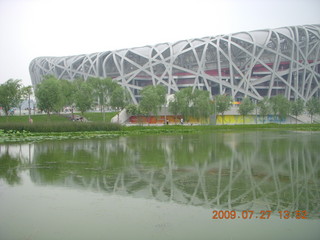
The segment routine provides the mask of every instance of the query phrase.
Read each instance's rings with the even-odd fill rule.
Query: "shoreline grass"
[[[159,134],[181,134],[205,132],[224,131],[254,131],[252,130],[265,131],[283,130],[288,131],[305,131],[307,132],[320,131],[320,124],[280,124],[270,123],[266,124],[214,125],[164,125],[159,126],[151,125],[144,125],[124,126],[110,122],[111,117],[118,113],[106,113],[106,118],[109,122],[103,122],[103,118],[101,113],[88,113],[84,116],[92,122],[73,122],[68,119],[67,115],[51,115],[49,119],[47,115],[39,115],[31,116],[34,120],[33,124],[28,123],[28,116],[12,116],[8,117],[0,116],[0,143],[7,142],[44,141],[42,140],[95,138],[136,135]]]
[[[320,124],[283,124],[270,123],[266,124],[254,124],[242,125],[244,124],[236,125],[179,125],[147,126],[126,126],[122,128],[130,133],[131,132],[141,131],[146,133],[151,132],[158,133],[173,132],[171,133],[178,132],[191,132],[214,131],[238,131],[261,130],[279,130],[302,131],[320,131]]]
[[[83,139],[96,138],[106,138],[122,136],[140,135],[181,134],[208,132],[235,131],[239,132],[244,131],[277,131],[281,130],[286,131],[300,131],[311,132],[320,131],[320,124],[262,124],[240,125],[174,125],[152,126],[142,126],[138,125],[134,126],[124,126],[112,123],[96,122],[62,122],[40,123],[32,124],[22,123],[0,123],[0,143],[11,142],[35,142],[49,140]]]

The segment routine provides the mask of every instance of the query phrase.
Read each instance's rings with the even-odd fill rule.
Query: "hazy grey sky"
[[[161,0],[157,1],[151,0],[6,0],[0,0],[0,84],[11,78],[23,80],[23,85],[30,85],[29,64],[33,58],[41,56],[63,56],[89,53],[148,45],[164,42],[174,42],[179,40],[261,29],[295,25],[314,24],[320,24],[320,0]]]

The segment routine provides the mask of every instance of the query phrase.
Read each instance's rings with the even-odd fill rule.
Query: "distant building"
[[[152,46],[148,46],[72,56],[62,57],[38,57],[30,62],[30,73],[33,86],[42,81],[45,75],[53,75],[58,78],[72,80],[78,78],[99,77],[103,78],[111,77],[129,91],[134,102],[138,102],[140,97],[140,90],[147,85],[164,84],[167,88],[168,94],[172,94],[182,88],[189,87],[198,88],[209,91],[212,95],[223,94],[231,95],[237,101],[246,96],[259,100],[265,96],[269,97],[279,94],[283,94],[290,100],[301,98],[305,101],[314,96],[320,97],[320,25],[307,25],[303,26],[295,26],[236,33],[232,34],[178,41],[174,43],[163,43]]]

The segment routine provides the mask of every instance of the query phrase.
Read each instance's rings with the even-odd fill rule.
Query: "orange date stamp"
[[[288,211],[287,210],[283,211],[279,211],[261,210],[260,212],[256,212],[251,210],[237,211],[231,210],[233,211],[227,210],[216,210],[212,211],[213,215],[212,214],[212,219],[270,219],[272,214],[273,215],[277,216],[281,219],[308,219],[308,212],[304,210]]]

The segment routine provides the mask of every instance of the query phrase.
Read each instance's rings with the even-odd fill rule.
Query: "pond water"
[[[0,240],[32,239],[184,239],[320,239],[320,133],[277,131],[251,131],[247,132],[213,132],[202,134],[168,135],[123,137],[112,139],[100,139],[57,141],[23,144],[0,144]]]

